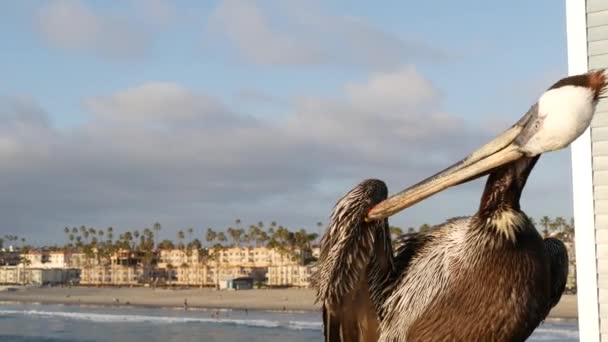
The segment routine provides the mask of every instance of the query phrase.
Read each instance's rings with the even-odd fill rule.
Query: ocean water
[[[214,316],[215,312],[203,310],[164,309],[127,307],[77,306],[0,303],[0,341],[32,342],[36,341],[57,342],[119,341],[177,341],[181,342],[198,341],[252,341],[301,342],[322,340],[322,326],[320,314],[308,312],[288,312],[225,310],[219,311],[219,317]],[[577,320],[549,320],[537,329],[529,341],[578,341]]]

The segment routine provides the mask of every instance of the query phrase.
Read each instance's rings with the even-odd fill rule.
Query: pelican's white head
[[[557,82],[541,95],[538,101],[537,112],[527,124],[518,140],[522,150],[527,156],[534,156],[539,154],[564,148],[581,135],[590,124],[597,104],[605,91],[607,79],[604,71],[594,71],[585,74],[568,77]]]

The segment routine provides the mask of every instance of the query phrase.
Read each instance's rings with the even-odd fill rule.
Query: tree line
[[[170,239],[157,241],[163,226],[157,222],[149,228],[129,230],[121,233],[116,232],[112,226],[105,229],[88,228],[84,226],[76,227],[65,227],[63,230],[66,240],[65,246],[46,246],[47,249],[59,249],[64,248],[81,250],[90,253],[95,250],[102,254],[109,254],[120,249],[152,252],[155,248],[168,249],[203,249],[203,241],[207,242],[207,247],[216,249],[241,246],[254,247],[262,246],[282,250],[309,249],[318,242],[319,234],[302,229],[292,230],[273,221],[267,226],[261,221],[256,224],[252,224],[244,228],[240,219],[235,219],[235,226],[228,227],[225,231],[208,228],[200,238],[195,235],[193,227],[177,231],[176,235],[177,241]],[[552,218],[544,215],[538,219],[530,218],[543,237],[555,236],[564,240],[571,240],[574,236],[574,219],[567,220],[560,216]],[[0,248],[11,245],[23,250],[33,248],[26,245],[26,238],[15,235],[6,234],[0,238]],[[406,229],[395,226],[390,226],[390,233],[394,237],[407,233],[424,232],[434,228],[425,222],[416,228],[411,226]],[[320,230],[324,225],[319,221],[316,225]]]

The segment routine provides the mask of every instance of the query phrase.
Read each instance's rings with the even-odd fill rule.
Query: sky
[[[112,227],[116,230],[151,227],[156,220],[163,225],[162,236],[173,238],[178,230],[193,227],[199,239],[209,226],[219,231],[233,225],[237,217],[245,224],[275,221],[286,226],[317,231],[316,222],[326,222],[337,199],[366,177],[384,180],[393,194],[454,162],[514,123],[551,84],[567,74],[565,7],[564,1],[454,2],[405,1],[235,0],[203,1],[128,0],[122,1],[0,1],[0,235],[17,234],[34,243],[62,243],[64,226]],[[531,216],[572,216],[570,151],[566,150],[542,156],[523,193],[522,208]],[[445,191],[391,218],[391,224],[403,227],[440,223],[451,217],[474,214],[485,182],[481,180]]]

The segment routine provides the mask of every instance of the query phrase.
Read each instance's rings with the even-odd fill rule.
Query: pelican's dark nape
[[[554,238],[543,239],[520,207],[520,197],[529,175],[542,153],[558,150],[567,146],[588,128],[595,111],[595,106],[606,90],[607,80],[603,70],[564,78],[545,91],[523,118],[497,138],[459,162],[386,200],[386,186],[379,180],[368,180],[359,184],[336,204],[323,240],[318,272],[314,277],[318,300],[323,303],[325,341],[523,341],[529,336],[559,300],[564,289],[568,270],[568,257],[564,243]],[[388,227],[388,217],[445,189],[489,174],[477,212],[473,216],[449,220],[428,232],[409,234],[397,239],[394,251]]]

